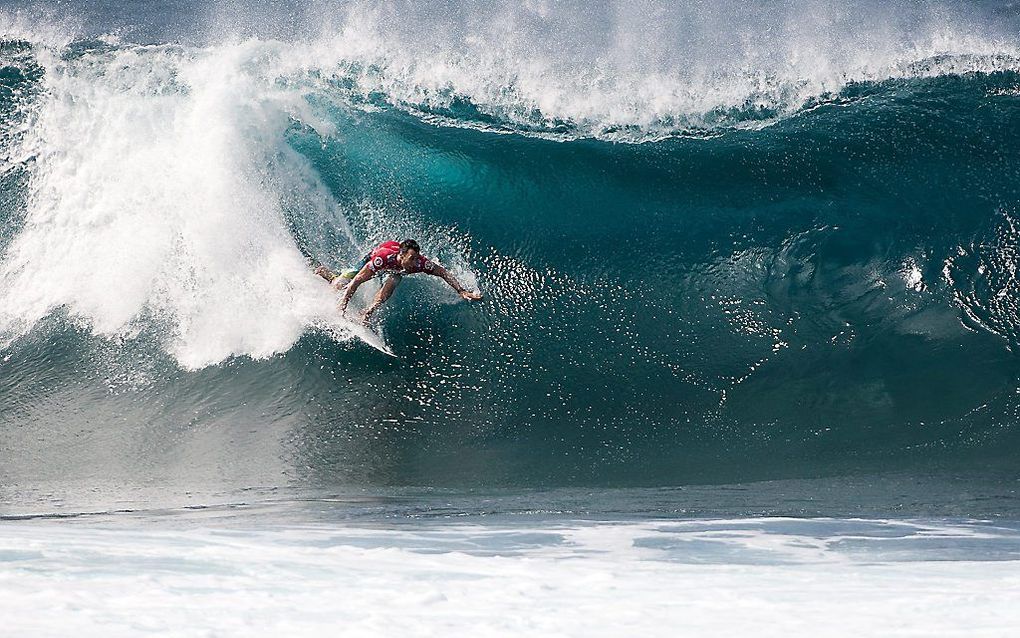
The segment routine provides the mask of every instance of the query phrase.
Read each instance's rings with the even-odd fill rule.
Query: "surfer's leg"
[[[402,279],[401,274],[394,274],[388,278],[376,295],[371,305],[364,311],[363,320],[369,319],[374,312],[390,297],[395,289]]]
[[[320,276],[328,282],[332,283],[333,281],[338,275],[320,263],[315,269],[315,274]]]

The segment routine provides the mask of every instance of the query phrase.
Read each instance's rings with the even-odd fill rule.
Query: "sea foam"
[[[74,633],[81,636],[193,635],[204,633],[227,636],[323,635],[338,632],[351,636],[460,634],[493,636],[744,635],[769,636],[1007,636],[1020,622],[1016,529],[983,523],[842,520],[748,519],[675,521],[428,524],[422,521],[379,527],[293,526],[247,529],[187,529],[125,526],[10,524],[0,529],[0,603],[8,632],[29,635]]]

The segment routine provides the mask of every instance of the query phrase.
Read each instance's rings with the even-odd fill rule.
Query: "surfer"
[[[350,269],[337,274],[322,265],[317,266],[314,272],[328,281],[337,291],[346,283],[340,303],[340,314],[345,313],[349,302],[361,284],[378,275],[390,274],[386,281],[362,316],[362,322],[367,321],[371,316],[392,294],[404,275],[422,272],[442,278],[465,300],[472,301],[482,299],[481,293],[469,291],[445,268],[422,255],[419,244],[414,239],[407,239],[402,242],[388,241],[381,243],[365,257],[360,270]]]

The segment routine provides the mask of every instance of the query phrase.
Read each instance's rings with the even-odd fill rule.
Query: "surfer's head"
[[[403,269],[409,269],[414,265],[415,261],[420,254],[420,245],[413,239],[406,239],[400,243],[400,248],[398,257],[398,261]]]

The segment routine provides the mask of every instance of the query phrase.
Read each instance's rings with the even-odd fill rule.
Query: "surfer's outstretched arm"
[[[374,273],[369,264],[365,264],[362,268],[344,290],[339,306],[340,313],[344,314],[348,304],[359,286],[373,277]]]
[[[434,264],[431,274],[440,277],[456,290],[459,295],[464,299],[470,301],[478,300],[482,298],[481,293],[468,291],[448,270],[438,264]]]
[[[395,274],[390,276],[378,292],[375,297],[372,304],[364,311],[363,317],[363,321],[367,321],[371,316],[392,294],[396,287],[402,279],[402,275]]]

